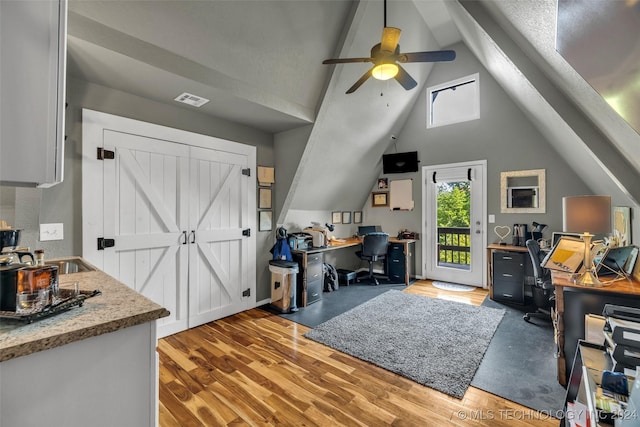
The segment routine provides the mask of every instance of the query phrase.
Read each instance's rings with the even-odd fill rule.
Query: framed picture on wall
[[[272,207],[272,192],[271,188],[259,188],[258,208],[261,209],[271,209]]]
[[[388,192],[372,192],[371,199],[372,207],[382,207],[389,206],[389,203]]]
[[[342,212],[342,223],[345,224],[350,224],[351,222],[351,212],[350,212],[344,211],[346,212]]]
[[[362,211],[354,211],[353,218],[353,222],[356,224],[358,224],[362,223]]]
[[[618,239],[618,246],[626,246],[631,245],[631,224],[630,220],[631,214],[631,207],[613,207],[613,231],[614,237]]]
[[[332,212],[332,218],[331,223],[334,224],[339,224],[343,221],[342,220],[341,212],[337,211],[336,212]]]
[[[269,211],[259,211],[259,231],[271,231],[272,229],[272,216],[273,214],[271,210],[267,210]]]

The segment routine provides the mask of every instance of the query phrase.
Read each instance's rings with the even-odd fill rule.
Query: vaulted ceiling
[[[187,1],[69,0],[68,72],[71,76],[161,102],[178,105],[173,99],[185,91],[211,100],[197,111],[275,134],[309,125],[305,150],[284,208],[327,209],[336,205],[336,187],[342,200],[354,200],[355,209],[379,172],[368,166],[377,163],[389,145],[389,137],[401,128],[431,70],[432,64],[406,64],[405,68],[419,84],[418,88],[407,92],[395,81],[368,81],[351,96],[343,93],[369,68],[369,64],[322,65],[323,58],[368,56],[371,46],[379,41],[383,23],[383,4],[381,0],[360,1],[338,0]],[[551,142],[560,144],[559,151],[595,191],[621,190],[633,199],[640,200],[640,191],[631,187],[640,170],[640,144],[638,134],[621,120],[555,52],[553,45],[556,1],[531,0],[469,1],[446,0],[388,0],[387,24],[402,28],[401,51],[439,50],[462,40]],[[589,134],[600,131],[604,136],[589,145],[570,122],[575,112],[588,118]],[[344,171],[360,164],[367,165],[346,189]],[[618,154],[601,162],[604,145],[613,146]],[[553,100],[552,87],[566,89],[566,100]],[[613,170],[622,158],[630,173]],[[323,176],[322,188],[316,185],[318,176]],[[602,177],[612,184],[603,187]]]

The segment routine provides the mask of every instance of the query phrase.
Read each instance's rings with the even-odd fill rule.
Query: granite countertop
[[[0,362],[44,350],[50,349],[73,342],[126,328],[158,319],[170,315],[167,310],[102,271],[94,271],[59,275],[59,281],[61,288],[77,282],[81,291],[99,290],[101,294],[85,300],[82,306],[72,308],[65,312],[37,320],[30,324],[11,320],[0,319]]]

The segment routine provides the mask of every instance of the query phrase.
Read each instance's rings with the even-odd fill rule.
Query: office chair
[[[542,267],[541,263],[544,258],[544,254],[540,250],[539,244],[536,240],[530,239],[525,242],[533,267],[535,283],[532,289],[533,298],[536,308],[536,312],[528,312],[523,315],[523,319],[529,323],[530,317],[535,317],[551,321],[551,308],[554,297],[554,287],[551,281],[550,271]]]
[[[362,250],[355,253],[362,260],[368,261],[369,265],[369,270],[367,278],[375,283],[375,285],[379,285],[379,280],[373,275],[373,262],[384,260],[386,259],[389,236],[387,233],[379,232],[372,232],[364,236],[362,244]]]

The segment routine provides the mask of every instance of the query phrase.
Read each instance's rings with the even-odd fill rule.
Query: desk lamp
[[[594,273],[592,266],[591,253],[591,241],[594,236],[591,232],[596,233],[609,233],[611,230],[611,200],[610,196],[599,196],[572,196],[563,198],[563,232],[569,232],[582,233],[581,236],[584,242],[584,272],[577,278],[575,283],[585,286],[594,287],[600,287],[602,284]]]

